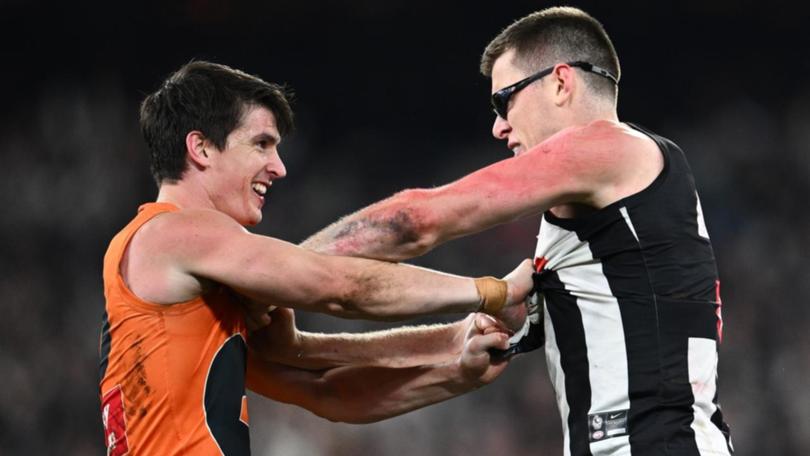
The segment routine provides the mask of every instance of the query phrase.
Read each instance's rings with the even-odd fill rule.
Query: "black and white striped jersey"
[[[722,336],[718,272],[692,174],[682,150],[669,140],[645,131],[658,145],[664,157],[664,169],[646,189],[581,218],[561,219],[548,212],[543,215],[535,254],[536,284],[544,297],[545,352],[562,419],[565,455],[730,455],[728,426],[724,423],[717,398],[717,346]]]

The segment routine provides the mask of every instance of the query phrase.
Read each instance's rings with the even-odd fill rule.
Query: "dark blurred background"
[[[513,20],[552,4],[544,1],[476,2],[400,1],[264,2],[193,0],[174,2],[46,3],[0,0],[0,53],[3,108],[0,120],[3,214],[0,223],[0,454],[103,455],[97,383],[97,345],[103,301],[100,263],[108,241],[132,216],[138,205],[156,197],[137,123],[138,102],[171,72],[192,58],[219,61],[295,89],[298,130],[281,145],[289,177],[273,186],[263,225],[255,231],[297,242],[341,216],[403,188],[443,184],[511,154],[490,136],[489,82],[477,73],[479,54],[490,39]],[[623,66],[619,108],[620,119],[636,122],[676,141],[684,148],[695,172],[723,283],[725,334],[720,363],[720,397],[740,455],[810,455],[810,392],[805,382],[810,371],[810,268],[808,263],[810,172],[810,60],[806,10],[773,2],[689,1],[672,2],[573,2],[601,20],[613,39]],[[442,404],[377,424],[361,426],[328,423],[303,410],[254,397],[250,407],[253,451],[258,455],[373,455],[562,454],[560,423],[541,350],[519,358],[492,386]],[[414,263],[462,274],[505,274],[522,258],[533,255],[538,216],[439,248]],[[301,314],[298,323],[305,329],[326,331],[379,329],[385,325]]]

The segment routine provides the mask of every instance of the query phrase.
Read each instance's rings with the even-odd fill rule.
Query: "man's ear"
[[[554,69],[552,73],[554,80],[556,91],[554,97],[554,101],[557,106],[561,106],[569,102],[573,95],[573,92],[578,82],[576,78],[575,69],[565,64],[558,64]]]
[[[207,168],[210,164],[210,156],[211,150],[210,143],[206,138],[202,132],[194,130],[188,133],[186,136],[185,140],[187,156],[191,163],[200,168]]]

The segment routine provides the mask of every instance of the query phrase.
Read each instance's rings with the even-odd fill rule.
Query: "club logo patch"
[[[589,438],[590,442],[599,441],[605,439],[629,434],[628,433],[628,410],[618,410],[614,411],[592,414],[588,415],[589,424],[590,428],[589,433]]]
[[[119,384],[103,396],[101,405],[102,421],[104,431],[105,445],[107,449],[107,455],[112,456],[123,456],[129,453],[128,442],[126,432],[126,422],[124,409],[123,395]]]

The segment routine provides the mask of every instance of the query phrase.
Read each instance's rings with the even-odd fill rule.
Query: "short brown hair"
[[[164,180],[171,182],[180,180],[187,167],[185,137],[189,131],[199,130],[220,150],[224,149],[228,135],[237,128],[248,109],[255,106],[264,107],[274,114],[279,133],[285,136],[293,127],[293,113],[289,103],[290,93],[282,86],[267,82],[257,77],[221,64],[192,60],[167,78],[159,89],[145,98],[140,108],[140,124],[142,133],[150,152],[150,165],[153,176],[159,186]]]
[[[481,58],[480,72],[490,78],[495,61],[505,53],[511,50],[515,51],[515,64],[531,72],[563,62],[584,61],[605,69],[619,78],[620,74],[619,60],[613,45],[602,25],[594,18],[580,9],[571,7],[552,7],[528,15],[516,21],[507,27],[488,44]],[[586,82],[597,94],[610,95],[615,99],[617,92],[617,87],[612,81],[596,74],[582,73]]]

